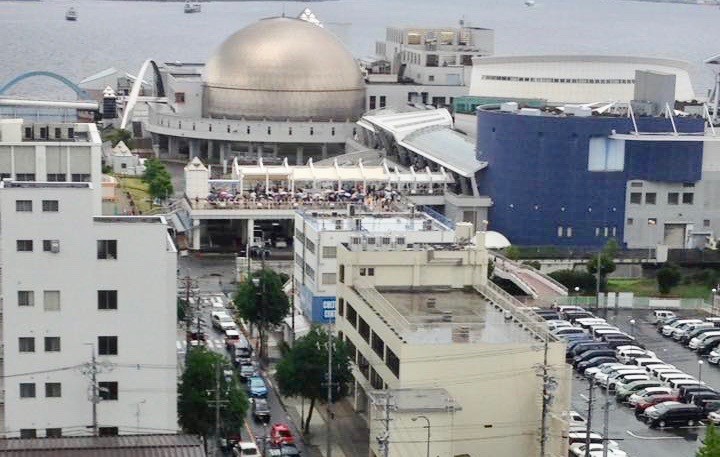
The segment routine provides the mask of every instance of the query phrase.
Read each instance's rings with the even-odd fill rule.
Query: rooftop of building
[[[360,234],[374,233],[378,234],[396,232],[437,231],[451,231],[452,229],[423,212],[390,212],[376,213],[364,212],[351,215],[347,212],[329,211],[301,211],[300,215],[308,225],[318,231],[348,231]]]
[[[93,218],[94,222],[105,223],[153,223],[166,224],[165,216],[94,216]]]
[[[11,188],[34,189],[60,189],[58,188],[73,189],[92,188],[92,183],[86,182],[49,182],[27,181],[13,181],[6,179],[0,182],[0,188],[11,189]]]
[[[506,318],[504,314],[473,289],[386,287],[378,288],[357,282],[355,288],[360,296],[383,317],[404,342],[415,344],[449,344],[453,343],[474,344],[500,344],[529,343],[535,341],[532,335],[522,328]]]
[[[202,442],[198,436],[188,435],[160,434],[156,435],[131,435],[95,437],[26,438],[14,438],[0,440],[0,455],[11,457],[38,457],[51,455],[55,457],[119,457],[131,455],[137,457],[206,457]]]
[[[380,405],[384,405],[387,397],[390,396],[394,411],[401,412],[411,412],[415,413],[430,412],[459,411],[462,408],[446,389],[440,388],[406,388],[404,389],[389,389],[370,393],[374,403]]]

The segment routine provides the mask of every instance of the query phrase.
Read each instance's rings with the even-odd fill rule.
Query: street
[[[695,454],[705,433],[705,426],[689,428],[654,430],[636,419],[632,408],[620,404],[611,396],[610,401],[609,438],[618,441],[619,447],[631,457],[689,457]],[[592,311],[629,334],[634,334],[638,341],[657,354],[660,359],[695,377],[699,376],[699,357],[693,352],[669,338],[662,337],[648,320],[649,310]],[[587,417],[588,382],[576,375],[573,380],[572,409]],[[603,416],[605,401],[605,390],[595,387],[592,421],[592,430],[603,433]],[[720,387],[720,369],[705,362],[702,366],[702,380],[713,388]],[[701,313],[683,312],[684,315],[695,316]],[[630,324],[631,319],[635,319],[635,325]]]
[[[188,275],[196,281],[199,296],[221,293],[232,293],[236,287],[233,282],[234,270],[234,258],[228,257],[197,257],[188,256],[179,259],[178,265],[180,278]],[[268,403],[271,413],[270,424],[266,427],[252,420],[249,407],[245,429],[240,431],[244,441],[256,441],[261,452],[263,448],[263,438],[269,431],[269,427],[275,423],[284,423],[290,426],[296,441],[297,448],[304,454],[305,449],[301,433],[288,415],[278,397],[274,381],[263,370],[262,374],[268,387]],[[200,300],[199,314],[202,319],[200,326],[201,330],[206,334],[207,348],[228,358],[229,354],[225,349],[224,335],[213,328],[210,319],[211,305]],[[184,338],[184,327],[178,330],[177,348],[179,361],[183,359],[185,354],[186,342]],[[193,330],[197,324],[193,322]]]

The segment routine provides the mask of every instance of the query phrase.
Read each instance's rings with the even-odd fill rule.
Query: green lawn
[[[148,190],[148,185],[139,178],[123,177],[118,179],[122,182],[122,186],[130,195],[135,204],[136,208],[143,214],[147,213],[152,209],[151,200]]]
[[[610,292],[631,292],[638,296],[660,296],[657,286],[657,282],[653,279],[608,279],[608,288]],[[691,298],[699,298],[707,300],[711,292],[710,288],[704,285],[696,284],[680,284],[672,290],[668,297]]]

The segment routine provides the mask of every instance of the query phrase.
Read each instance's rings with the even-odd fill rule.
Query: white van
[[[673,311],[665,310],[653,310],[650,315],[649,319],[652,324],[656,324],[658,321],[676,317],[675,313]]]
[[[716,331],[712,331],[704,333],[698,336],[691,339],[688,345],[690,349],[697,349],[700,344],[708,338],[720,335],[720,330]]]
[[[698,380],[690,379],[675,379],[670,381],[666,384],[673,389],[679,389],[680,387],[694,385],[704,385],[706,384]]]
[[[643,368],[647,366],[647,365],[656,364],[661,364],[664,362],[654,357],[648,357],[646,358],[638,358],[633,360],[633,364]]]

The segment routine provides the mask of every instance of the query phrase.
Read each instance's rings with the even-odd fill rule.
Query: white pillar
[[[193,226],[192,247],[193,249],[198,250],[200,249],[200,230],[201,221],[197,219],[193,219]]]
[[[247,222],[247,244],[248,244],[252,245],[254,241],[253,236],[254,238],[254,219],[248,219]]]
[[[219,159],[221,163],[226,163],[225,157],[225,153],[226,149],[229,144],[227,143],[220,143],[219,152]],[[224,174],[225,172],[225,167],[224,169]]]
[[[193,157],[198,157],[200,152],[199,143],[197,139],[190,139],[189,142],[190,159],[195,158]]]
[[[296,150],[296,163],[297,165],[301,165],[304,163],[303,160],[303,154],[304,150],[303,146],[298,146]]]
[[[322,159],[327,159],[328,155],[328,151],[327,144],[322,144],[321,147],[321,155]]]
[[[214,141],[212,140],[208,140],[207,143],[207,157],[208,163],[212,162],[213,160]]]

